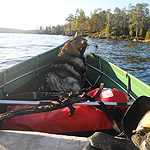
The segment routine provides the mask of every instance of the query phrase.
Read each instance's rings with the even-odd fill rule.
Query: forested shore
[[[42,34],[63,35],[71,36],[75,34],[75,32],[79,32],[81,36],[102,39],[119,39],[123,40],[144,41],[150,41],[150,16],[149,7],[148,3],[137,3],[135,6],[131,4],[129,4],[128,8],[124,7],[125,8],[119,8],[117,7],[113,10],[107,9],[109,10],[103,10],[102,8],[98,8],[91,12],[90,16],[86,16],[85,12],[81,9],[77,9],[75,13],[76,14],[70,14],[66,17],[65,22],[66,20],[66,24],[62,25],[52,26],[51,25],[47,26],[41,26],[35,30],[20,30],[14,29],[0,28],[0,33],[23,33]]]
[[[66,24],[64,25],[51,26],[43,27],[41,26],[38,30],[37,28],[36,33],[52,34],[56,34],[60,35],[60,34],[72,36],[77,31],[83,36],[85,36],[97,38],[101,38],[124,39],[128,40],[132,39],[139,40],[150,40],[150,22],[149,5],[146,3],[138,3],[134,6],[130,4],[129,4],[128,8],[124,7],[125,8],[120,8],[116,7],[114,11],[109,9],[106,11],[100,8],[95,9],[91,14],[90,16],[86,16],[83,10],[81,9],[77,9],[75,15],[71,14],[70,13],[66,19]]]

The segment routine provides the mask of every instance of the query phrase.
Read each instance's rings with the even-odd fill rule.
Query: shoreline
[[[87,33],[89,34],[85,34],[84,37],[88,38],[101,39],[105,39],[120,40],[128,41],[139,42],[150,42],[150,39],[146,39],[142,37],[129,37],[129,35],[121,35],[119,36],[115,35],[111,35],[111,34],[107,37],[104,35],[100,35],[99,33],[95,33],[91,34],[93,33]]]
[[[79,32],[80,36],[88,38],[100,39],[104,39],[109,40],[107,39],[118,40],[130,41],[137,42],[150,42],[150,39],[146,39],[142,37],[131,37],[128,35],[123,35],[117,36],[119,35],[112,35],[110,32],[109,36],[106,37],[104,34],[96,33],[86,33],[83,35],[80,33]],[[28,32],[17,32],[13,31],[15,32],[0,32],[1,33],[13,33],[28,34],[38,34],[53,35],[61,35],[63,34],[58,34],[54,34],[40,33],[30,32],[32,31]],[[64,34],[63,35],[64,36],[75,36],[73,35]]]
[[[130,41],[137,42],[150,42],[150,39],[146,39],[143,37],[134,37],[136,36],[131,37],[128,35],[123,35],[125,34],[121,35],[117,35],[112,33],[109,34],[109,36],[105,36],[105,33],[100,34],[99,32],[91,33],[90,32],[86,33],[86,32],[83,34],[82,35],[80,31],[79,34],[79,35],[83,37],[97,39],[104,39],[109,40],[107,39],[118,40]],[[74,34],[63,34],[63,36],[74,36]]]

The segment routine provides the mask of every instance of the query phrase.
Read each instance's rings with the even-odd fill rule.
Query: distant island
[[[0,33],[33,33],[31,34],[35,33],[36,30],[22,30],[18,29],[6,28],[0,28]]]

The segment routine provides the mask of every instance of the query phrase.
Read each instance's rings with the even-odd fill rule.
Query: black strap
[[[94,95],[93,99],[99,96],[103,89],[104,85],[104,83],[101,83],[99,89],[95,95]]]
[[[121,133],[121,132],[115,120],[109,110],[106,106],[102,101],[96,101],[97,102],[101,105],[97,106],[93,106],[93,107],[102,112],[105,113],[105,114],[107,117],[113,128],[117,133]],[[95,101],[95,98],[98,96],[100,96],[98,95],[102,92],[104,85],[104,83],[101,83],[100,87],[98,91],[93,98],[89,96],[86,94],[85,97],[91,101]]]
[[[109,110],[106,106],[102,101],[96,101],[97,102],[101,105],[99,106],[93,106],[93,107],[102,112],[105,113],[105,114],[107,117],[113,128],[117,133],[121,133],[121,132],[117,124]],[[94,101],[96,100],[91,97],[87,95],[85,95],[86,98],[91,101]]]
[[[97,102],[101,105],[99,106],[93,106],[100,111],[102,111],[104,114],[105,112],[105,114],[107,117],[113,128],[117,133],[121,133],[121,132],[117,124],[109,110],[106,106],[102,101],[95,101]]]

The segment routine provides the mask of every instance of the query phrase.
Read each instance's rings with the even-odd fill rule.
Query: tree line
[[[98,33],[99,36],[103,36],[107,37],[111,35],[114,36],[119,36],[124,35],[132,37],[137,37],[135,38],[142,37],[148,39],[150,39],[150,18],[149,11],[148,7],[149,7],[148,3],[138,3],[134,6],[130,4],[129,4],[128,8],[125,7],[121,9],[117,7],[115,9],[113,12],[109,9],[106,11],[100,8],[95,9],[93,12],[91,12],[90,16],[86,16],[83,10],[81,9],[77,9],[75,15],[71,14],[70,13],[66,19],[66,24],[64,25],[50,26],[45,29],[39,30],[36,32],[44,31],[45,33],[54,34],[59,34],[72,35],[77,31],[79,32],[84,36],[90,35],[92,33]]]

